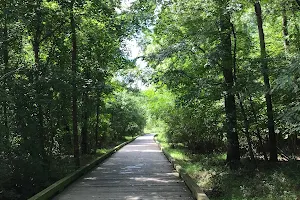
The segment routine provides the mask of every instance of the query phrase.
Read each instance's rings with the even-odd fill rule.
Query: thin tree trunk
[[[97,150],[98,146],[98,140],[99,128],[99,124],[100,108],[100,103],[99,98],[97,95],[98,100],[97,101],[96,115],[96,119],[95,134],[95,151]]]
[[[88,93],[86,92],[84,93],[83,106],[83,123],[81,135],[81,150],[82,154],[87,154],[88,152],[88,107]]]
[[[45,168],[48,172],[48,161],[46,152],[45,147],[45,143],[46,139],[45,138],[44,117],[42,103],[41,94],[42,96],[42,91],[40,83],[39,83],[43,72],[41,67],[40,60],[40,42],[42,27],[42,21],[41,4],[41,0],[37,0],[37,4],[35,12],[36,16],[35,21],[35,30],[33,42],[33,46],[35,65],[35,83],[37,99],[36,100],[38,111],[37,109],[38,125],[38,135],[40,146],[41,155],[45,166]]]
[[[297,42],[296,46],[299,52],[300,50],[300,32],[298,24],[296,22],[295,27],[297,32],[296,37],[297,35],[297,39],[296,44]],[[300,0],[296,0],[297,5],[298,4],[300,10]],[[294,17],[297,17],[295,13],[294,12]]]
[[[75,0],[72,0],[71,5],[70,18],[71,24],[72,44],[72,61],[71,61],[73,77],[72,90],[72,109],[73,129],[73,135],[74,155],[74,159],[75,165],[76,167],[80,167],[79,143],[78,138],[78,119],[77,94],[77,86],[76,82],[77,68],[77,42],[76,29],[76,25],[74,17],[74,6]]]
[[[89,153],[89,148],[88,141],[89,143],[88,132],[88,123],[90,115],[89,108],[90,104],[89,93],[89,85],[87,85],[86,90],[83,95],[83,122],[82,133],[81,150],[82,154],[86,154]],[[90,70],[89,66],[87,66],[85,75],[87,80],[91,79],[90,74]]]
[[[9,42],[8,33],[8,29],[7,25],[8,21],[7,12],[7,5],[6,0],[4,2],[4,28],[3,32],[4,36],[3,41],[4,39],[3,46],[3,50],[4,68],[4,74],[7,74],[9,69],[9,53],[8,49],[9,47],[8,40]],[[8,88],[8,81],[6,80],[4,80],[5,95],[3,103],[4,124],[5,130],[4,129],[5,139],[8,145],[9,139],[9,135],[8,116],[8,107],[7,96],[8,96],[7,92]]]
[[[289,42],[288,37],[289,36],[288,29],[288,21],[287,19],[286,8],[284,4],[281,6],[283,6],[282,17],[282,25],[284,41],[285,52],[288,53],[289,46]]]
[[[238,160],[239,163],[240,158],[239,143],[237,131],[236,107],[235,99],[233,91],[234,82],[233,71],[233,60],[231,50],[232,45],[231,44],[231,29],[230,14],[226,12],[223,12],[223,15],[220,16],[220,23],[221,33],[220,37],[221,41],[222,57],[222,63],[223,73],[225,81],[225,87],[226,92],[225,97],[225,107],[227,127],[227,142],[228,140],[227,149],[227,161],[231,168],[235,168],[235,165]]]
[[[238,100],[239,100],[239,104],[241,109],[241,111],[243,118],[245,130],[245,133],[248,145],[250,156],[251,160],[255,163],[256,166],[255,159],[253,151],[253,147],[252,140],[249,133],[249,121],[247,116],[245,110],[240,94],[237,94]]]
[[[265,149],[263,143],[263,139],[261,135],[261,133],[257,125],[258,124],[258,120],[257,115],[255,110],[253,101],[251,95],[249,99],[250,101],[251,111],[252,111],[256,125],[256,133],[255,131],[257,138],[258,136],[259,144],[259,145],[263,152],[264,159],[267,161],[268,159],[268,157]]]
[[[251,159],[254,163],[256,165],[255,159],[253,151],[253,146],[251,138],[249,132],[249,121],[244,108],[243,102],[239,93],[236,94],[238,99],[242,114],[244,123],[245,133],[247,140],[249,151],[250,157]],[[236,76],[237,70],[236,62],[237,46],[237,39],[235,29],[233,24],[231,24],[232,26],[232,31],[234,38],[234,49],[233,62],[233,66],[234,82],[236,85],[237,81],[237,74]]]
[[[297,50],[298,50],[299,53],[300,49],[300,30],[298,25],[296,24],[295,23],[296,35],[297,40],[295,41]]]
[[[270,92],[270,85],[269,74],[267,56],[265,44],[265,39],[263,27],[263,22],[262,15],[261,6],[259,2],[254,3],[257,19],[259,36],[260,42],[261,56],[261,60],[262,74],[264,78],[264,82],[266,90],[265,95],[266,103],[267,107],[268,127],[269,134],[270,154],[270,161],[276,161],[278,160],[277,155],[277,145],[275,129],[274,116],[273,110],[272,99]]]

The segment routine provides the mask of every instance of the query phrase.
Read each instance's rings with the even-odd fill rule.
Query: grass
[[[168,153],[180,163],[196,181],[199,186],[203,189],[211,200],[271,200],[275,199],[286,200],[300,199],[300,164],[298,161],[282,162],[277,163],[259,162],[257,168],[250,167],[249,163],[244,162],[243,167],[236,171],[230,171],[226,165],[226,153],[198,154],[194,154],[189,151],[181,144],[178,144],[174,149],[174,145],[169,145],[163,135],[159,134],[157,137],[158,140]]]

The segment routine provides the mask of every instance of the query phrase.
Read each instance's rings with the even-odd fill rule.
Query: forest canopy
[[[132,137],[142,132],[145,125],[145,118],[140,106],[132,97],[134,92],[130,92],[115,78],[117,70],[133,68],[134,64],[125,53],[124,42],[133,30],[129,19],[125,18],[124,13],[116,12],[122,5],[120,1],[46,0],[2,0],[0,4],[0,129],[0,199],[26,199],[84,164],[96,156],[100,149],[110,148],[125,140],[125,136]]]
[[[299,151],[300,109],[299,102],[300,64],[300,1],[296,0],[143,0],[128,1],[112,0],[108,1],[88,0],[0,0],[0,7],[0,195],[0,199],[26,199],[84,164],[108,149],[145,131],[159,133],[159,137],[171,150],[183,152],[191,163],[200,161],[194,168],[198,172],[207,167],[213,180],[207,186],[213,195],[223,198],[222,192],[227,191],[221,183],[238,177],[241,169],[249,170],[254,173],[256,169],[272,181],[277,181],[264,167],[285,166],[276,172],[291,182],[276,185],[271,189],[265,185],[267,193],[285,199],[295,199],[299,182],[295,180],[298,175],[288,173],[298,170]],[[131,58],[128,52],[137,47],[127,46],[130,40],[136,40],[143,53],[136,58]],[[244,185],[238,190],[246,199],[254,198],[252,192]],[[208,164],[201,168],[199,163]]]

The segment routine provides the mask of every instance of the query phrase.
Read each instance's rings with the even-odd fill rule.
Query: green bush
[[[125,92],[116,93],[113,101],[108,102],[107,111],[110,115],[110,124],[107,131],[112,133],[113,138],[118,138],[126,136],[134,136],[142,133],[146,124],[146,119],[145,114],[139,103],[139,97],[136,97],[131,94]]]
[[[181,143],[193,151],[196,152],[206,153],[209,152],[222,150],[224,146],[223,137],[223,129],[221,113],[221,108],[214,106],[202,106],[200,104],[198,108],[192,108],[184,107],[174,109],[170,114],[167,120],[168,128],[167,132],[166,132],[169,143]]]

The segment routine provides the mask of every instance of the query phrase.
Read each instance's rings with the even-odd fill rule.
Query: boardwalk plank
[[[133,142],[127,145],[121,149],[103,163],[67,188],[67,189],[53,199],[54,200],[110,200],[193,200],[192,195],[184,183],[179,177],[156,144],[153,140],[153,134],[149,134],[138,138]]]

